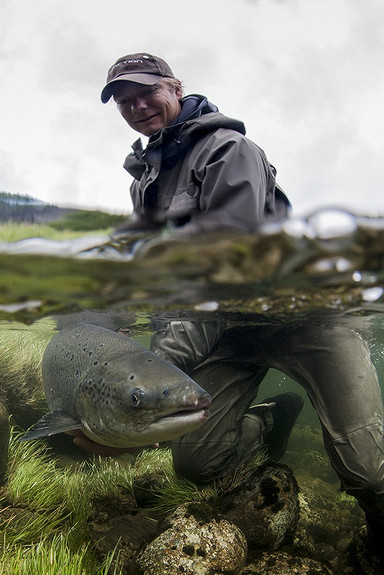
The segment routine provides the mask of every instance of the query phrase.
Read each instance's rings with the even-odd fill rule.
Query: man
[[[279,369],[300,383],[306,390],[319,416],[323,429],[326,449],[345,490],[354,495],[366,513],[373,542],[378,544],[384,534],[383,409],[380,389],[367,347],[356,330],[330,316],[310,319],[290,325],[257,325],[228,327],[221,321],[172,320],[161,325],[152,339],[151,349],[190,374],[213,398],[211,417],[201,428],[173,442],[172,448],[176,472],[199,482],[206,482],[230,472],[260,446],[265,445],[271,458],[278,460],[283,455],[291,429],[302,407],[302,399],[295,394],[283,394],[250,408],[256,397],[259,384],[270,367]],[[289,201],[275,183],[275,171],[260,148],[246,138],[243,123],[223,116],[204,96],[194,95],[183,97],[181,85],[163,59],[144,53],[136,53],[119,59],[110,69],[102,95],[103,103],[113,97],[123,117],[131,127],[149,138],[146,150],[138,140],[123,165],[134,178],[131,190],[135,218],[126,229],[153,229],[166,226],[177,235],[215,230],[253,233],[265,222],[285,218],[289,211]],[[86,446],[80,437],[76,443]]]
[[[243,123],[224,116],[202,95],[183,96],[182,85],[164,60],[147,53],[136,53],[118,59],[108,72],[107,83],[102,92],[101,99],[105,103],[113,97],[123,118],[131,127],[149,138],[147,147],[144,151],[140,139],[133,144],[133,152],[125,159],[124,168],[135,178],[130,190],[134,208],[134,221],[124,229],[152,229],[166,225],[175,233],[190,233],[230,230],[236,232],[254,232],[266,221],[286,217],[290,204],[283,192],[275,185],[275,168],[269,164],[263,151],[246,137]],[[190,372],[209,355],[223,333],[222,324],[210,323],[182,322],[171,322],[152,339],[152,350],[183,369]],[[290,432],[303,404],[302,399],[295,394],[283,394],[260,406],[256,420],[262,432],[257,439],[252,437],[248,455],[264,443],[274,458],[279,459],[284,452]],[[258,389],[259,371],[252,368],[251,390],[231,420],[242,420]],[[233,463],[225,465],[226,471],[233,469],[246,457],[237,445],[225,450]],[[207,474],[194,474],[182,464],[178,469],[180,474],[192,476],[197,481],[219,476],[223,471],[215,467]],[[213,413],[221,410],[218,397],[226,396],[215,387],[213,393],[216,397],[211,420],[215,419]],[[282,418],[278,435],[276,424],[272,432],[273,414],[275,421]],[[235,375],[232,382],[240,390],[239,378]],[[218,429],[219,443],[223,431],[221,426],[211,425]],[[194,361],[183,362],[184,356],[195,357]],[[237,460],[233,453],[234,449],[242,453]],[[202,376],[203,385],[209,386],[209,382]],[[228,381],[228,367],[223,374]],[[207,428],[209,437],[213,432]],[[174,452],[176,466],[176,446]]]
[[[165,224],[175,233],[192,233],[216,230],[229,230],[242,233],[255,231],[266,221],[285,218],[291,205],[283,192],[275,184],[275,168],[269,164],[263,151],[255,144],[246,138],[244,125],[219,113],[217,108],[201,95],[183,96],[182,85],[165,61],[150,54],[137,53],[118,59],[108,72],[107,83],[102,92],[101,99],[105,103],[113,97],[123,118],[135,130],[150,138],[144,151],[140,139],[133,144],[133,152],[125,159],[124,167],[135,178],[130,190],[134,206],[134,218],[123,231],[162,228]],[[227,419],[236,422],[246,418],[256,421],[257,437],[251,431],[251,437],[245,441],[244,433],[240,448],[239,437],[234,437],[235,444],[230,447],[221,439],[222,427],[216,423],[214,414],[221,411],[220,405],[231,393],[232,386],[236,386],[238,394],[243,389],[244,369],[237,366],[230,378],[227,366],[222,374],[227,380],[226,394],[216,384],[212,392],[216,399],[211,415],[212,427],[216,429],[219,443],[225,447],[220,465],[197,475],[184,465],[176,465],[176,443],[174,447],[175,463],[180,474],[191,476],[198,482],[222,475],[223,460],[230,456],[231,465],[225,464],[226,473],[234,468],[262,445],[268,450],[270,457],[280,459],[284,453],[290,432],[303,405],[301,397],[293,393],[281,394],[252,409],[257,414],[251,417],[246,413],[257,394],[258,386],[267,370],[252,366],[245,388],[249,389],[244,401],[230,407],[237,412]],[[153,338],[152,350],[189,373],[208,357],[223,334],[224,328],[221,322],[200,322],[172,321]],[[75,443],[88,451],[101,455],[116,455],[123,451],[95,444],[76,431]],[[211,385],[202,374],[202,385]],[[212,429],[207,429],[208,436],[212,434]],[[209,438],[207,444],[214,444]]]
[[[152,228],[166,224],[174,229],[188,233],[222,229],[238,232],[255,232],[266,220],[279,219],[287,215],[289,203],[282,191],[275,186],[275,169],[269,164],[263,151],[244,136],[245,130],[243,123],[224,116],[204,96],[192,95],[184,97],[181,84],[163,59],[141,53],[122,57],[110,68],[106,85],[102,93],[102,101],[106,102],[113,97],[123,118],[135,130],[150,138],[144,152],[140,139],[133,144],[133,153],[126,158],[124,167],[135,179],[131,189],[136,227]]]

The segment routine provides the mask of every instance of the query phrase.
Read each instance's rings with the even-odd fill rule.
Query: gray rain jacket
[[[254,143],[245,137],[245,128],[243,122],[223,116],[204,96],[190,95],[182,99],[182,112],[174,124],[161,130],[149,139],[147,148],[143,150],[140,138],[133,144],[133,152],[125,160],[124,167],[135,179],[131,187],[131,193],[134,209],[135,227],[154,227],[166,224],[189,233],[222,229],[238,232],[254,232],[266,221],[282,219],[287,216],[290,205],[285,195],[275,184],[275,169],[269,163],[263,151]]]

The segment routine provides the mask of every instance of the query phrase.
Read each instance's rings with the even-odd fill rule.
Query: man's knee
[[[379,461],[374,456],[371,458],[366,457],[359,460],[358,456],[353,460],[349,458],[349,462],[345,462],[343,467],[335,467],[341,479],[342,486],[346,491],[359,499],[359,494],[369,493],[384,496],[384,475],[383,462]]]

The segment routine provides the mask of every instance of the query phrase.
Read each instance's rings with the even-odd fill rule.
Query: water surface
[[[0,278],[0,333],[2,348],[13,345],[3,335],[10,331],[23,333],[23,345],[28,345],[28,330],[34,334],[45,318],[56,318],[43,337],[49,337],[49,330],[82,319],[123,331],[147,347],[158,327],[174,321],[205,323],[230,328],[258,329],[263,326],[291,326],[332,321],[355,329],[368,345],[382,387],[384,383],[383,336],[384,286],[384,218],[370,218],[353,214],[341,209],[325,208],[300,219],[294,218],[284,224],[265,227],[256,235],[209,234],[192,238],[173,235],[165,231],[158,235],[121,233],[108,236],[95,235],[64,242],[31,238],[17,242],[0,244],[1,273]],[[286,390],[302,390],[298,384],[279,370],[271,369],[261,385],[258,399]],[[300,419],[300,423],[318,427],[316,414],[308,401]]]

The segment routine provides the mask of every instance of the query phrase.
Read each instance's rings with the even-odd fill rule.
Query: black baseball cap
[[[107,83],[101,93],[101,99],[103,103],[107,103],[113,94],[114,83],[122,80],[147,85],[153,85],[163,78],[176,78],[168,64],[162,59],[147,53],[136,53],[130,55],[124,56],[118,59],[111,67],[108,72]]]

